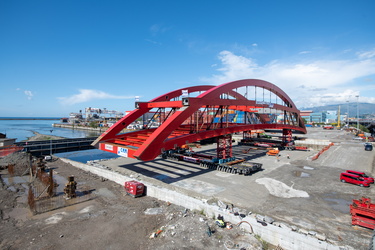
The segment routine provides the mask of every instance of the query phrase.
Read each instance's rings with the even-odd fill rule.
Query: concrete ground
[[[364,196],[372,198],[375,194],[374,187],[366,188],[340,182],[339,177],[340,173],[347,169],[360,170],[374,176],[375,151],[365,151],[363,143],[353,139],[353,135],[347,132],[338,130],[324,130],[320,128],[308,128],[308,134],[302,136],[309,139],[334,141],[334,145],[313,162],[311,158],[319,151],[282,151],[279,160],[272,156],[266,156],[266,150],[251,150],[247,153],[243,153],[249,146],[239,146],[234,143],[233,151],[235,157],[247,159],[254,162],[262,163],[264,170],[249,176],[235,175],[214,170],[205,169],[193,163],[172,161],[159,158],[149,162],[142,162],[128,158],[119,158],[100,162],[115,171],[177,191],[214,202],[219,200],[251,212],[269,216],[278,221],[307,230],[325,234],[332,243],[339,245],[347,245],[357,249],[368,249],[369,241],[373,231],[364,228],[352,226],[349,206],[353,199],[358,199]],[[208,154],[215,154],[215,145],[208,145],[198,149]]]

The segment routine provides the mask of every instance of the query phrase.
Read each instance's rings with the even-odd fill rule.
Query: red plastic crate
[[[130,195],[134,197],[138,197],[143,195],[144,193],[144,184],[140,182],[133,180],[134,181],[129,181],[125,182],[125,185],[124,185],[126,192]]]

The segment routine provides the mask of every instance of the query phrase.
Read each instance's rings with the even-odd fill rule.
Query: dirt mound
[[[25,173],[29,168],[31,163],[36,160],[31,157],[25,152],[17,152],[10,154],[2,158],[0,158],[0,169],[7,169],[9,165],[13,166],[10,172],[14,171],[13,172],[14,175],[19,176]]]

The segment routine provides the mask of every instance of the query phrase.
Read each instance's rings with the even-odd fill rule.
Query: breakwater
[[[99,132],[104,132],[109,128],[107,127],[97,127],[97,128],[85,126],[76,125],[68,124],[55,123],[51,126],[61,128],[67,128],[75,130],[75,129],[80,130],[92,131]]]

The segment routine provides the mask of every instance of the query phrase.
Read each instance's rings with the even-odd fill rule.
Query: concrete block
[[[318,240],[325,241],[327,240],[327,238],[325,234],[323,234],[317,233],[315,236]]]
[[[256,219],[259,221],[263,221],[261,222],[265,221],[265,217],[261,215],[257,214],[256,217]]]
[[[218,203],[217,203],[220,208],[225,209],[227,208],[227,204],[226,204],[220,200],[219,199]]]
[[[308,234],[314,236],[318,233],[314,231],[308,231]]]
[[[160,208],[150,208],[146,209],[145,214],[150,215],[154,215],[161,214],[165,211],[163,211],[163,208],[158,207]]]
[[[283,229],[287,229],[291,231],[292,231],[292,229],[289,225],[284,223],[280,223],[280,227]]]
[[[264,219],[265,222],[269,224],[272,224],[274,221],[274,219],[268,216],[265,216]]]

